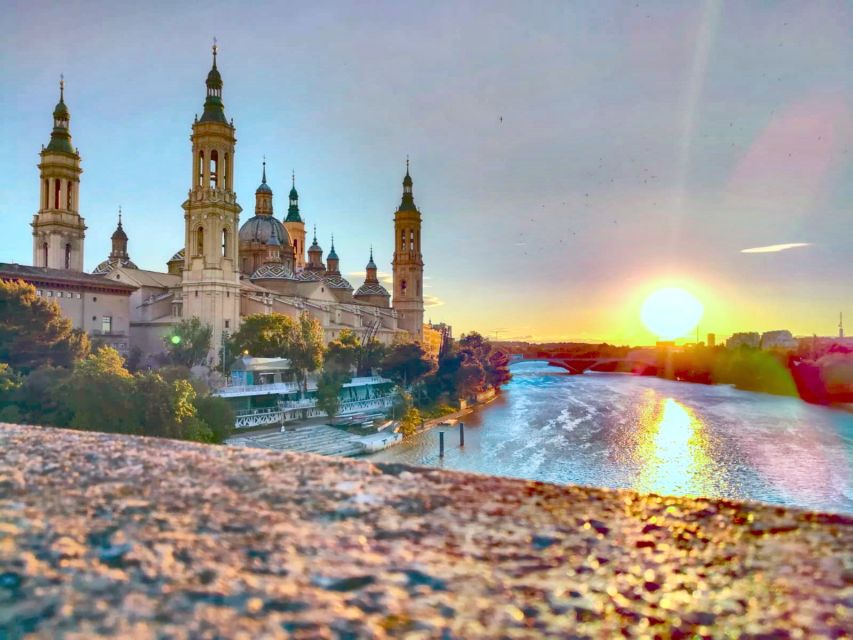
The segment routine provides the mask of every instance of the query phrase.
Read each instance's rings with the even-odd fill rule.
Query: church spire
[[[54,126],[51,135],[50,141],[46,149],[49,151],[57,151],[62,153],[75,154],[75,151],[71,143],[71,138],[69,126],[70,117],[70,113],[64,102],[64,75],[60,74],[60,98],[53,112]]]
[[[127,249],[128,243],[128,237],[123,229],[122,220],[122,215],[121,206],[119,206],[118,213],[118,222],[117,227],[111,237],[112,243],[112,250],[109,257],[110,260],[125,259],[129,258]]]
[[[292,171],[292,188],[289,195],[289,207],[285,222],[302,222],[301,216],[299,210],[298,198],[299,199],[298,193],[295,187],[295,171]]]
[[[261,183],[256,190],[256,198],[255,215],[273,215],[273,193],[266,181],[265,164],[265,157],[262,164],[262,179]]]
[[[399,208],[400,211],[417,211],[417,209],[414,202],[412,188],[413,182],[409,172],[409,159],[407,155],[406,162],[406,173],[403,182],[403,193],[400,207]]]
[[[215,37],[212,48],[213,56],[212,67],[207,77],[206,82],[207,91],[204,106],[204,112],[199,122],[219,122],[227,124],[224,112],[224,106],[222,100],[222,91],[223,83],[222,78],[217,68],[217,57],[218,47]]]

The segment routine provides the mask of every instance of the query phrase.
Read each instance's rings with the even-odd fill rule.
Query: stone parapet
[[[736,502],[654,496],[313,456],[53,429],[0,424],[0,637],[243,638],[358,638],[717,637],[842,637],[849,622],[853,552],[853,518]]]

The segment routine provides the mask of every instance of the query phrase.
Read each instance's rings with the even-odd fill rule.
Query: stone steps
[[[300,427],[280,433],[267,433],[254,436],[250,434],[233,439],[234,444],[278,450],[312,453],[323,455],[347,457],[358,455],[364,452],[364,448],[355,436],[330,426],[320,424]]]

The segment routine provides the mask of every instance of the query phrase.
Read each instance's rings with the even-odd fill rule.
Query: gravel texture
[[[664,497],[314,456],[0,424],[0,638],[449,638],[712,637],[779,638],[848,637],[853,599],[853,518],[744,503]]]

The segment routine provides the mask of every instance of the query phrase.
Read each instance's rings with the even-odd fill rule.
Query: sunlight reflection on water
[[[466,418],[466,447],[458,447],[458,429],[446,428],[446,456],[438,458],[438,430],[422,434],[411,441],[371,456],[373,460],[392,461],[563,483],[635,489],[642,492],[755,500],[826,510],[853,512],[853,482],[850,471],[853,454],[853,414],[803,403],[797,399],[745,392],[722,386],[707,386],[616,374],[586,374],[574,377],[542,364],[526,363],[513,367],[513,379],[498,400]]]

